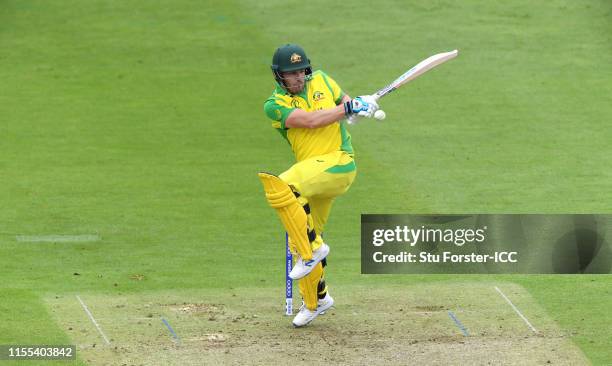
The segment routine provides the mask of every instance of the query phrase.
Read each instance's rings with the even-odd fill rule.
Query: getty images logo
[[[372,236],[372,243],[376,248],[388,243],[401,243],[408,244],[412,247],[420,243],[451,243],[457,246],[462,246],[467,243],[481,243],[485,241],[486,237],[487,225],[480,228],[456,229],[440,229],[428,228],[424,226],[417,228],[411,228],[407,226],[398,226],[393,229],[374,229]]]

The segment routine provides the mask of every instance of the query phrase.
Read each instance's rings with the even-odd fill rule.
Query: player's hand
[[[372,108],[372,114],[378,110],[380,108],[378,104],[377,100],[374,96],[370,95],[363,95],[365,96],[361,96],[357,97],[359,98],[364,102],[371,106]]]
[[[364,117],[371,118],[379,107],[374,97],[367,95],[357,97],[349,101],[344,104],[345,112],[347,118],[352,115],[356,115]]]

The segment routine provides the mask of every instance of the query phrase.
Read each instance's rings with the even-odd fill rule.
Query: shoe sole
[[[328,248],[327,253],[320,259],[314,263],[312,265],[310,271],[298,277],[292,277],[290,272],[289,277],[293,280],[298,280],[305,277],[306,276],[314,269],[314,267],[329,255],[329,246],[327,246]]]

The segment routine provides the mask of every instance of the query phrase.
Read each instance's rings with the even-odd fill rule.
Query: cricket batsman
[[[367,95],[351,99],[330,76],[320,70],[313,71],[305,51],[299,45],[287,44],[274,51],[271,68],[277,85],[271,96],[264,102],[264,112],[273,121],[272,125],[289,144],[295,156],[296,163],[278,176],[263,172],[258,173],[270,206],[276,210],[289,237],[290,249],[296,259],[289,277],[299,281],[299,290],[304,303],[293,320],[293,326],[298,327],[307,325],[322,312],[330,308],[334,302],[324,281],[324,269],[330,248],[322,239],[322,234],[335,198],[348,190],[357,174],[350,134],[346,129],[345,118],[351,125],[361,118],[372,118],[379,107],[374,97]]]

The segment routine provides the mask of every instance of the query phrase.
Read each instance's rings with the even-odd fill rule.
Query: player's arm
[[[308,112],[298,109],[292,112],[288,117],[285,123],[287,127],[308,128],[313,128],[322,127],[344,118],[346,118],[346,112],[345,103],[350,102],[351,98],[348,94],[344,94],[335,81],[324,74],[325,77],[328,84],[332,86],[332,94],[341,94],[342,96],[341,100],[336,100],[336,107],[334,108],[312,112]]]
[[[309,112],[295,108],[287,118],[285,124],[289,128],[317,128],[325,126],[345,118],[345,108],[343,103],[333,108]]]
[[[342,99],[342,103],[333,108],[309,112],[299,109],[294,109],[288,116],[285,122],[285,126],[289,128],[317,128],[325,126],[350,116],[359,116],[371,118],[378,107],[377,103],[369,96],[363,96],[352,99],[346,94]]]

